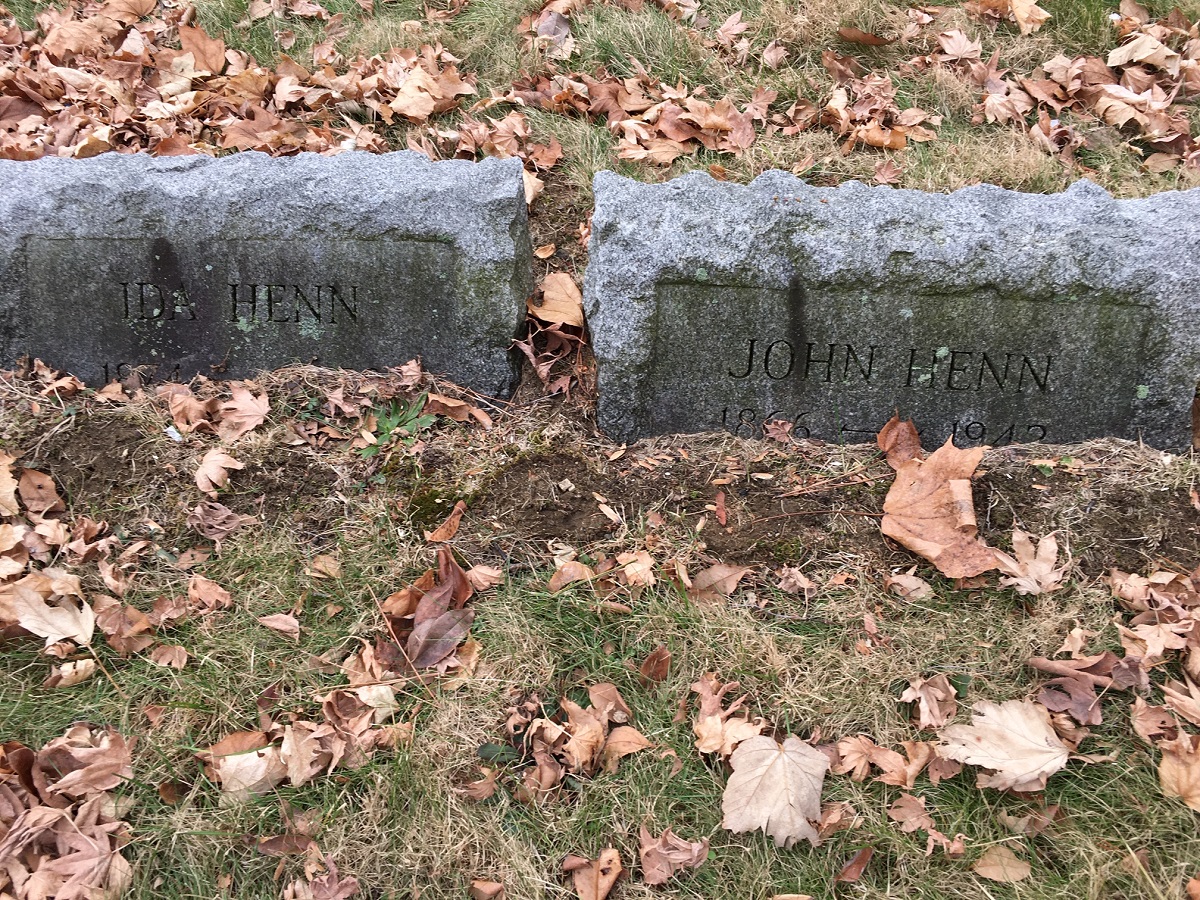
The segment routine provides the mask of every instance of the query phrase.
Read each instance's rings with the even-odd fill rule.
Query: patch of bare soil
[[[672,448],[634,446],[627,455],[611,462],[606,452],[577,447],[527,453],[499,469],[481,489],[471,511],[476,522],[502,543],[535,545],[544,555],[547,542],[560,541],[582,549],[621,540],[628,530],[651,531],[646,518],[654,512],[667,527],[682,526],[693,533],[698,548],[723,561],[744,564],[802,564],[834,557],[884,569],[917,561],[880,534],[879,521],[892,476],[871,448],[796,448],[791,452],[767,453],[762,461],[730,475],[730,457],[711,452],[712,436],[678,439]],[[1066,448],[1067,467],[1036,464],[1051,448],[1036,446],[990,451],[974,487],[981,535],[993,546],[1009,548],[1014,526],[1039,535],[1058,529],[1084,575],[1097,576],[1116,566],[1133,572],[1160,565],[1190,571],[1200,560],[1200,513],[1193,507],[1187,484],[1176,484],[1138,447],[1113,441]],[[842,478],[828,474],[835,459],[857,458],[858,473]]]

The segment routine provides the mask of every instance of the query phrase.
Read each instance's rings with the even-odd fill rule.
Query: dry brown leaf
[[[298,620],[292,614],[273,614],[259,617],[257,621],[263,626],[298,642],[300,635],[300,626]]]
[[[672,655],[666,644],[659,644],[643,661],[639,669],[639,680],[645,688],[660,683],[665,680],[669,673]]]
[[[18,583],[9,594],[8,608],[18,624],[29,632],[45,639],[45,647],[49,647],[61,640],[70,640],[81,646],[88,646],[94,633],[96,620],[92,607],[84,600],[77,606],[74,600],[68,597],[59,597],[55,605],[50,605],[38,591]]]
[[[215,499],[217,495],[217,488],[224,487],[229,481],[229,470],[241,470],[245,465],[218,447],[212,447],[206,453],[200,463],[195,475],[196,486],[203,492]]]
[[[1062,585],[1062,580],[1070,562],[1061,567],[1056,567],[1058,552],[1057,542],[1052,532],[1040,540],[1035,550],[1029,535],[1019,529],[1013,529],[1014,558],[998,550],[994,550],[998,568],[1007,576],[1000,579],[1000,585],[1014,587],[1018,594],[1038,596],[1058,590]]]
[[[59,495],[52,478],[39,471],[27,468],[22,470],[18,486],[21,501],[29,512],[38,515],[47,515],[66,511],[65,503]]]
[[[1031,867],[1028,863],[1020,859],[1006,845],[1001,844],[988,848],[970,868],[982,877],[998,882],[1011,883],[1023,880],[1031,874]]]
[[[877,443],[881,451],[885,452],[888,465],[897,471],[901,465],[911,459],[922,459],[923,455],[918,432],[911,419],[901,421],[897,412],[877,434]]]
[[[595,572],[591,567],[574,560],[565,561],[555,572],[548,583],[548,590],[552,593],[557,593],[570,584],[580,581],[589,581],[595,578]]]
[[[262,424],[270,410],[270,404],[265,392],[255,396],[249,383],[235,383],[230,384],[232,398],[220,405],[221,417],[218,427],[219,437],[228,443],[233,443]]]
[[[915,703],[918,723],[921,729],[935,729],[943,727],[956,714],[957,708],[956,691],[945,674],[940,674],[928,679],[918,678],[913,680],[901,696],[901,701]]]
[[[498,882],[483,880],[472,880],[468,893],[469,900],[504,900],[505,896],[504,884]]]
[[[744,697],[734,700],[726,710],[721,705],[726,694],[738,688],[738,682],[722,684],[714,673],[705,673],[699,680],[691,685],[691,690],[699,695],[700,706],[693,728],[696,738],[695,745],[701,753],[717,753],[727,758],[739,743],[760,734],[770,726],[762,719],[758,717],[752,721],[741,715],[735,715],[742,707]]]
[[[918,797],[903,792],[888,810],[888,817],[899,824],[902,832],[909,833],[919,830],[931,830],[935,828],[935,823],[926,810],[926,802],[925,797]]]
[[[504,574],[500,568],[484,565],[476,565],[465,572],[465,577],[476,591],[484,591],[497,586],[503,582]]]
[[[68,688],[82,683],[93,677],[97,670],[97,662],[93,659],[84,659],[76,661],[64,663],[54,668],[42,687],[53,688]]]
[[[983,448],[960,450],[949,440],[925,460],[911,459],[900,465],[884,503],[883,533],[934,564],[945,575],[952,578],[973,577],[995,568],[997,564],[994,551],[978,538],[970,479],[983,455]]]
[[[856,883],[864,873],[874,854],[874,849],[869,846],[861,849],[845,864],[834,878],[834,883]]]
[[[687,592],[692,599],[722,599],[731,596],[740,581],[752,570],[748,567],[741,567],[718,563],[703,570],[692,578],[692,585]]]
[[[1175,740],[1162,742],[1158,745],[1163,754],[1159,767],[1160,786],[1165,797],[1178,798],[1192,809],[1200,812],[1200,735],[1181,734]]]
[[[425,532],[425,540],[432,543],[451,541],[458,532],[462,518],[467,509],[467,504],[459,499],[448,516],[433,532]]]
[[[648,739],[632,726],[624,725],[615,728],[610,732],[602,748],[600,759],[604,770],[611,774],[617,771],[619,760],[623,757],[654,746]]]
[[[16,495],[18,487],[17,481],[12,471],[12,465],[16,458],[0,451],[0,516],[14,516],[19,515],[20,510]]]
[[[811,823],[821,817],[821,790],[830,759],[826,755],[795,737],[787,737],[782,746],[769,736],[758,735],[741,742],[729,758],[733,770],[725,789],[722,802],[723,816],[722,826],[736,834],[761,829],[774,839],[776,846],[789,847],[802,837],[816,847],[820,838]]]
[[[602,851],[598,859],[593,861],[574,855],[567,856],[563,863],[563,872],[571,874],[574,888],[579,900],[605,900],[624,871],[618,851],[612,847]]]
[[[907,572],[891,574],[884,581],[884,587],[900,597],[911,600],[920,600],[932,595],[933,591],[929,583],[914,574],[917,567],[913,566]]]
[[[202,615],[208,614],[232,606],[232,598],[229,592],[214,581],[197,573],[193,573],[190,578],[187,592],[190,605]]]
[[[992,775],[980,775],[978,781],[980,787],[1027,792],[1044,790],[1048,777],[1066,766],[1071,751],[1057,735],[1045,707],[1028,701],[1010,700],[1001,704],[985,701],[975,704],[971,725],[952,725],[942,730],[939,735],[946,744],[937,750],[941,756],[995,771]]]
[[[177,645],[159,645],[154,648],[150,655],[150,661],[157,665],[181,670],[185,667],[190,655],[184,647]]]
[[[546,275],[542,284],[542,304],[534,306],[531,300],[528,307],[529,313],[547,324],[560,324],[582,329],[584,325],[584,318],[581,293],[571,275],[561,272],[553,272]]]
[[[656,838],[644,824],[640,827],[639,836],[640,843],[639,852],[642,869],[642,879],[645,884],[658,885],[667,883],[674,875],[685,870],[698,868],[707,858],[709,847],[709,839],[693,842],[687,841],[674,834],[669,826]]]

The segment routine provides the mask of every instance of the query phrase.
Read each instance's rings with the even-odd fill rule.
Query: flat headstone
[[[1157,447],[1182,448],[1190,442],[1190,413],[1200,362],[1200,189],[1121,201],[1085,181],[1058,195],[1030,195],[982,185],[943,195],[849,183],[829,190],[812,187],[784,172],[768,172],[746,187],[719,182],[699,173],[651,186],[601,172],[593,184],[596,201],[584,295],[599,372],[599,425],[617,439],[724,428],[744,436],[761,435],[768,420],[793,421],[795,436],[847,442],[868,441],[895,411],[915,420],[928,447],[954,435],[957,443],[1066,442],[1105,436],[1140,438]]]
[[[354,153],[273,158],[253,152],[218,159],[106,154],[87,160],[0,161],[0,363],[9,365],[25,354],[97,383],[124,376],[135,366],[157,379],[188,378],[196,374],[241,376],[295,362],[360,369],[398,365],[420,354],[427,369],[494,396],[511,389],[515,371],[508,351],[532,287],[531,252],[519,159],[435,162],[408,151],[382,155]]]

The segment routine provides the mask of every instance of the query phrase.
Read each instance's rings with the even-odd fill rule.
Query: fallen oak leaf
[[[995,551],[978,537],[970,480],[982,457],[985,448],[959,449],[949,440],[925,460],[911,459],[901,464],[884,502],[883,533],[934,564],[948,578],[969,578],[997,567]]]

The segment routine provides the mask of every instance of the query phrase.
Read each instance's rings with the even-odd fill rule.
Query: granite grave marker
[[[1182,448],[1190,441],[1190,411],[1200,363],[1200,189],[1119,201],[1085,181],[1058,195],[1030,195],[982,185],[943,195],[853,184],[817,189],[784,172],[768,172],[748,186],[721,183],[698,173],[653,186],[599,173],[584,296],[599,370],[599,425],[617,439],[722,428],[745,436],[760,435],[770,419],[791,421],[796,436],[851,442],[869,440],[895,410],[916,420],[928,447],[954,436],[958,444],[1074,441],[1103,436],[1139,438],[1159,447]]]
[[[525,300],[532,288],[531,251],[519,160],[433,162],[408,151],[378,156],[362,153],[271,158],[259,153],[166,159],[110,154],[87,160],[0,161],[0,349],[6,366],[29,354],[97,385],[139,367],[156,379],[189,378],[196,373],[236,377],[297,361],[359,369],[398,365],[420,354],[426,367],[490,395],[504,395],[512,388],[514,370],[508,348],[523,318]]]

